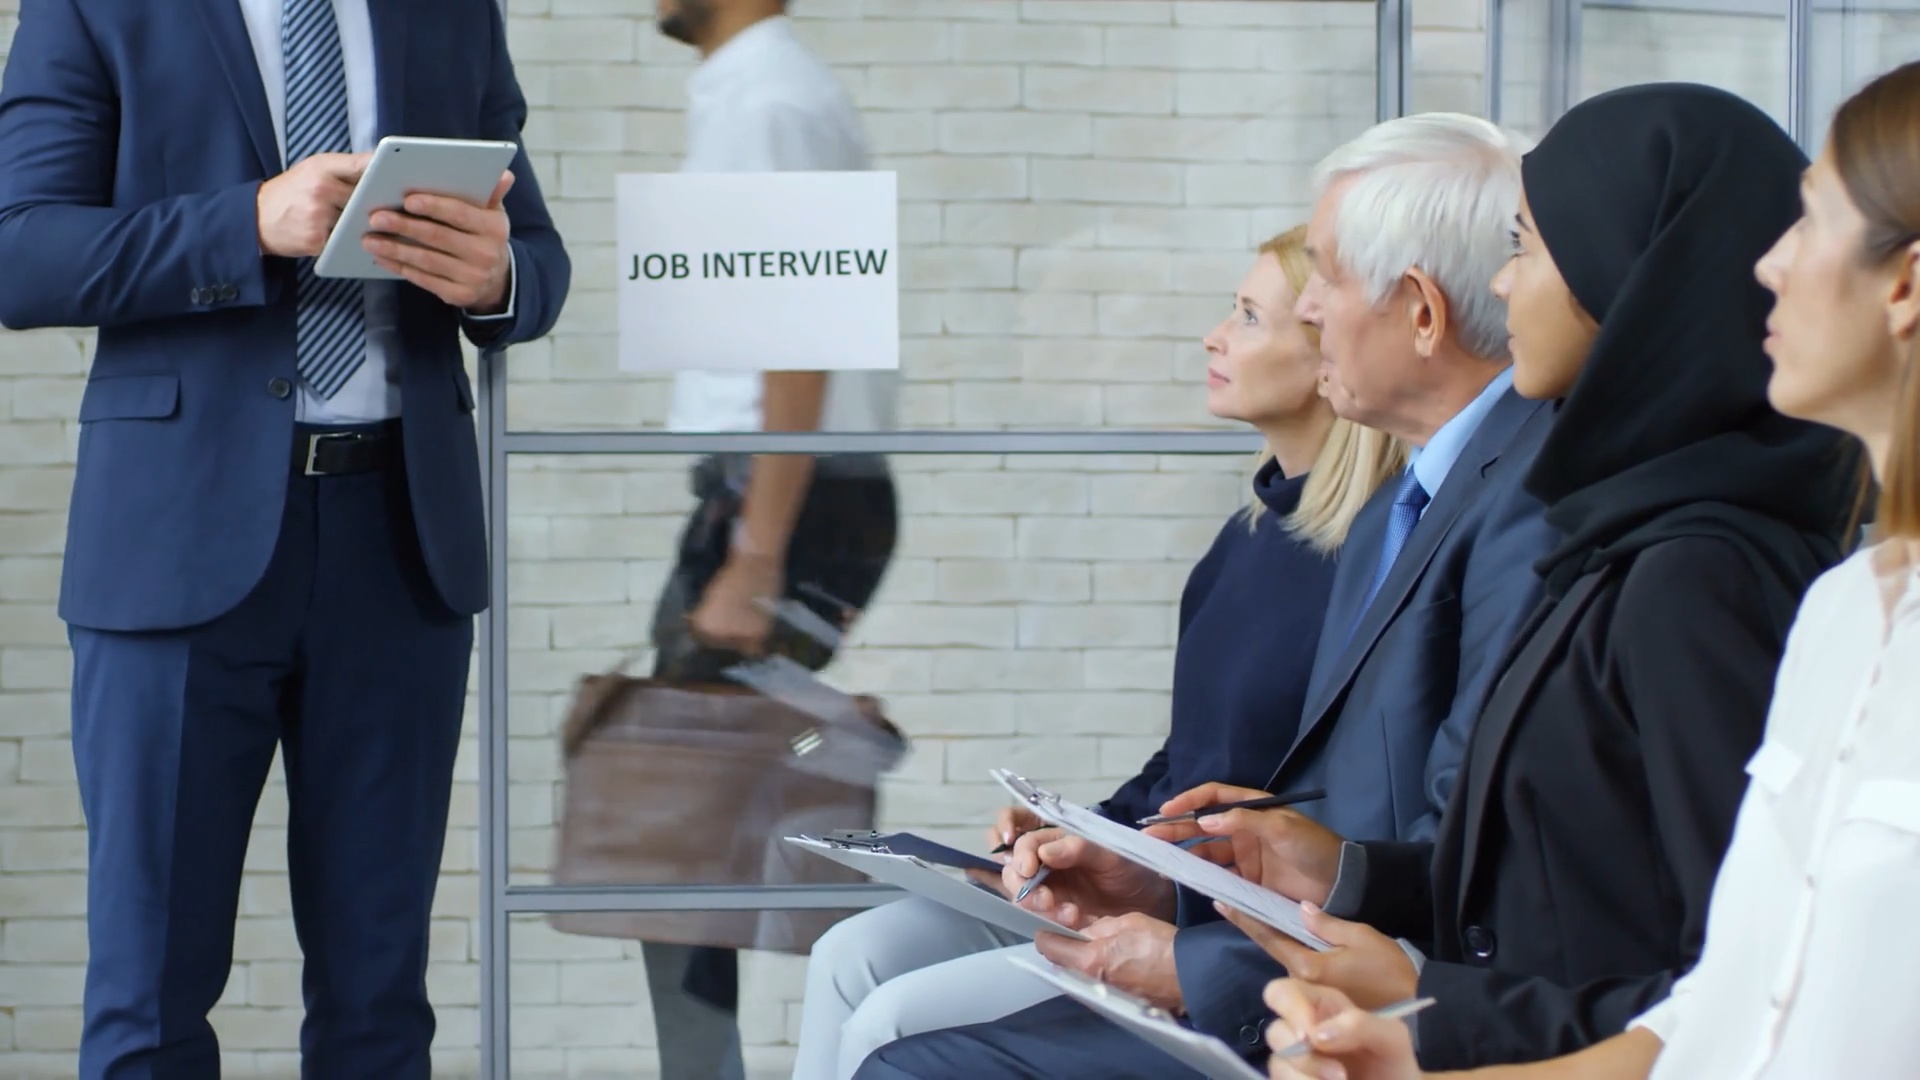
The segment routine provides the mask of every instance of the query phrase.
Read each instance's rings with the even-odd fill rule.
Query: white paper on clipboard
[[[992,925],[1029,938],[1042,931],[1084,941],[1086,936],[1014,904],[999,894],[975,885],[969,880],[910,856],[861,850],[807,836],[787,837],[786,841],[851,868],[882,883],[894,885]]]
[[[1299,903],[1241,878],[1230,870],[1061,798],[1006,770],[995,769],[990,774],[1021,802],[1043,819],[1273,927],[1320,952],[1332,947],[1309,930]]]
[[[1053,965],[1010,955],[1009,962],[1026,970],[1212,1080],[1265,1080],[1265,1076],[1224,1042],[1180,1025],[1162,1010],[1114,988]]]

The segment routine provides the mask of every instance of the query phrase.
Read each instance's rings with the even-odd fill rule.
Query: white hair
[[[1510,256],[1510,231],[1521,193],[1520,156],[1532,147],[1530,139],[1482,119],[1459,113],[1426,113],[1381,122],[1329,154],[1315,169],[1313,180],[1316,200],[1341,181],[1352,180],[1335,209],[1335,256],[1340,266],[1360,279],[1372,304],[1380,304],[1409,269],[1419,268],[1436,282],[1454,311],[1463,345],[1478,356],[1506,360],[1505,306],[1490,293],[1491,281]]]

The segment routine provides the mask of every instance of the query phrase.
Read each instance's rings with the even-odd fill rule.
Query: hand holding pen
[[[1292,899],[1325,904],[1338,872],[1344,839],[1289,806],[1261,809],[1227,808],[1232,804],[1281,799],[1297,803],[1322,793],[1303,792],[1274,797],[1262,791],[1210,783],[1176,796],[1161,808],[1161,815],[1173,823],[1146,827],[1145,833],[1170,842],[1194,835],[1225,837],[1231,840],[1231,852],[1210,849],[1209,860],[1229,865],[1239,876]]]
[[[1009,854],[1021,836],[1052,827],[1028,808],[1021,806],[1007,806],[998,812],[995,823],[988,832],[989,855],[998,856]]]
[[[1316,1080],[1331,1075],[1344,1075],[1350,1080],[1419,1080],[1422,1076],[1405,1019],[1434,1003],[1432,998],[1405,1000],[1371,1013],[1356,1007],[1341,991],[1296,979],[1278,979],[1267,986],[1264,1000],[1279,1018],[1267,1028],[1267,1037],[1274,1054],[1269,1063],[1271,1080]]]
[[[1171,921],[1176,897],[1172,885],[1155,873],[1064,830],[1052,829],[1028,833],[1018,839],[1003,868],[1002,880],[1008,894],[1024,907],[1077,930],[1094,920],[1137,912]]]
[[[1047,879],[1053,868],[1051,865],[1042,865],[1034,876],[1026,880],[1014,897],[1016,903],[1022,901]],[[1186,850],[1202,845],[1230,839],[1223,836],[1196,836],[1177,842],[1176,846]]]

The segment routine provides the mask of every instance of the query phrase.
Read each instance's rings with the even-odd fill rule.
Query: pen
[[[1052,867],[1042,866],[1036,875],[1024,883],[1014,898],[1015,904],[1023,901],[1031,891],[1047,878],[1051,871]],[[1190,838],[1178,842],[1175,846],[1185,849],[1228,839],[1224,836],[1204,836]]]
[[[1216,805],[1177,815],[1155,815],[1139,820],[1136,825],[1144,827],[1196,820],[1203,816],[1209,816],[1239,809],[1253,810],[1274,808],[1323,799],[1326,795],[1326,791],[1317,789],[1282,795],[1278,795],[1232,803]]]
[[[1409,1017],[1436,1003],[1434,998],[1422,998],[1403,1001],[1374,1011],[1372,1015],[1379,1018],[1393,1020]],[[1303,1039],[1277,1052],[1273,1056],[1284,1058],[1293,1058],[1303,1056],[1311,1052],[1312,1049],[1307,1040]]]
[[[1010,840],[992,849],[989,853],[994,855],[1006,853],[1011,850],[1015,842],[1021,837],[1028,834],[1023,833],[1015,836]],[[1044,825],[1039,828],[1028,831],[1033,832],[1043,831],[1054,827]]]

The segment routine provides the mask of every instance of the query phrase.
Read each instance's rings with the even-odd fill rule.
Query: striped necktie
[[[1430,497],[1410,466],[1404,475],[1391,508],[1383,543],[1370,587],[1349,629],[1349,642],[1384,584],[1429,501]]]
[[[289,166],[317,153],[351,151],[351,139],[345,71],[332,0],[284,0],[282,42],[286,76],[285,124],[286,152]],[[366,341],[362,283],[356,279],[323,279],[314,275],[314,259],[299,259],[296,326],[297,367],[306,384],[322,399],[331,399],[365,361]]]

